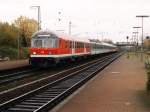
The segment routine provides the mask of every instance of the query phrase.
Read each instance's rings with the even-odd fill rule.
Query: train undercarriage
[[[71,63],[71,62],[83,60],[87,58],[99,57],[111,54],[112,53],[117,52],[115,51],[111,52],[103,53],[100,54],[92,55],[87,55],[75,56],[63,57],[59,58],[58,56],[57,58],[51,57],[30,57],[29,60],[29,64],[33,66],[42,67],[46,68],[44,67],[55,66],[61,64]]]

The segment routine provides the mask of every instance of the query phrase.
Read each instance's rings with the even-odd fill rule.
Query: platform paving
[[[150,112],[150,99],[146,91],[146,82],[147,78],[146,73],[144,66],[144,64],[140,59],[140,57],[132,56],[130,56],[124,55],[118,59],[114,62],[108,67],[106,68],[101,72],[87,84],[73,96],[72,96],[62,103],[61,106],[58,106],[54,109],[51,111],[64,112]]]
[[[4,61],[0,62],[0,70],[4,70],[14,68],[20,67],[28,65],[28,59],[24,59],[22,60],[18,60],[8,61]]]

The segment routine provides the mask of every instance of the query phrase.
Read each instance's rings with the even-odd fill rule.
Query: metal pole
[[[40,6],[38,6],[38,30],[41,30],[41,17]]]
[[[137,29],[137,48],[138,46],[138,27]]]
[[[40,6],[31,6],[31,8],[34,7],[38,9],[38,30],[41,30],[41,11]]]
[[[69,25],[69,35],[71,35],[71,24],[72,24],[70,20]]]
[[[142,51],[143,49],[143,16],[142,18]]]
[[[143,37],[144,39],[143,34],[143,20],[144,16],[145,18],[150,16],[147,15],[139,15],[135,17],[138,17],[142,18],[142,41],[141,46],[141,50],[143,50]]]
[[[139,33],[138,30],[139,28],[143,28],[141,27],[137,26],[132,28],[136,28],[137,30],[137,32],[132,32],[135,33],[136,33],[137,38],[136,36],[137,40],[136,38],[136,45],[138,50],[139,41],[138,37],[139,39],[138,34]],[[142,42],[142,39],[141,40]]]

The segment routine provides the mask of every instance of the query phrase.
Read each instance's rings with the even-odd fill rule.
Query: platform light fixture
[[[143,18],[148,18],[150,16],[146,15],[138,15],[135,17],[140,18],[142,19],[142,28],[141,26],[142,30],[142,42],[141,44],[142,46],[141,45],[142,49],[143,50]]]
[[[136,37],[137,35],[137,47],[139,43],[138,39],[139,41],[138,36],[138,32],[139,34],[138,30],[139,28],[143,28],[141,27],[137,26],[132,28],[137,29],[136,35],[137,33]],[[134,31],[133,33],[135,33]]]

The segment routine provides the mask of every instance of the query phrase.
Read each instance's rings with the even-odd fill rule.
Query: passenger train
[[[32,65],[41,66],[47,66],[55,63],[55,64],[60,62],[63,61],[69,61],[74,60],[81,57],[85,57],[93,55],[96,55],[104,53],[115,52],[117,51],[117,47],[114,45],[106,43],[98,42],[91,42],[90,40],[86,39],[83,40],[76,37],[73,37],[60,34],[55,32],[49,31],[42,31],[42,30],[33,34],[31,42],[30,55],[29,63]]]

